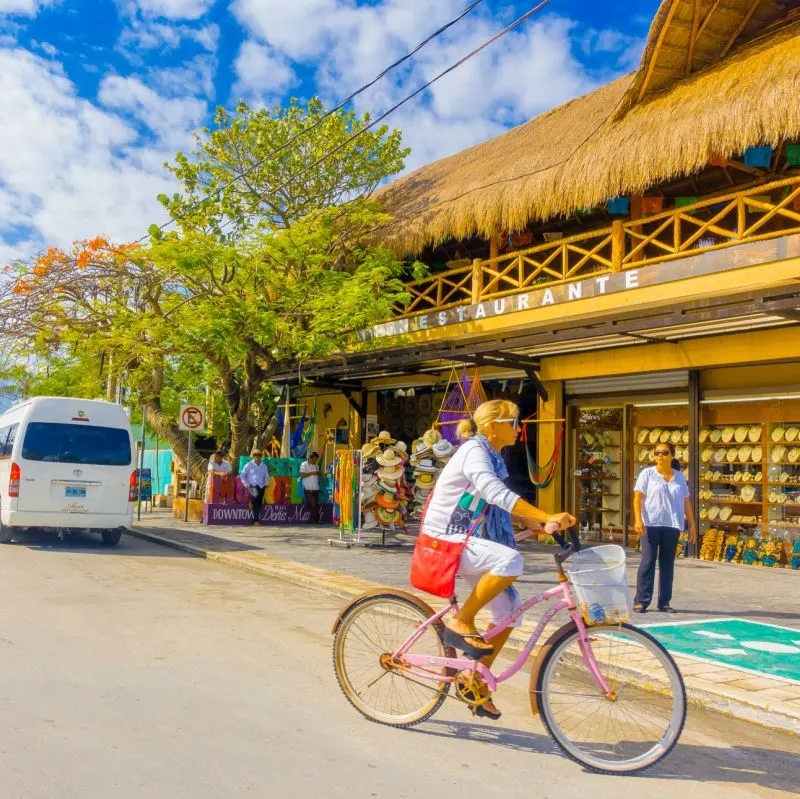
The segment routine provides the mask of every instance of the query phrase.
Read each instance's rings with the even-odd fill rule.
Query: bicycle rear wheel
[[[536,687],[539,712],[548,730],[558,745],[569,757],[597,773],[633,773],[652,766],[666,756],[676,744],[684,726],[686,711],[686,696],[682,677],[673,659],[660,643],[643,631],[626,624],[612,627],[591,627],[588,632],[590,644],[601,673],[614,692],[611,698],[607,698],[587,668],[580,648],[578,628],[569,629],[553,646],[541,666]]]
[[[422,722],[438,710],[449,691],[450,683],[406,674],[401,665],[390,663],[390,657],[424,621],[434,614],[433,610],[416,597],[388,593],[367,597],[352,605],[344,614],[335,633],[333,648],[333,659],[336,676],[346,698],[362,715],[373,721],[391,726],[406,727]],[[456,653],[442,642],[442,627],[441,623],[429,626],[412,648],[413,653],[436,657],[455,657]],[[443,675],[446,669],[431,665],[431,675]]]

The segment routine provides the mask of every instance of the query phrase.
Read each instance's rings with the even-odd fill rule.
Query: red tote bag
[[[471,535],[475,532],[483,517],[483,511],[475,519],[463,542],[454,542],[436,538],[421,531],[417,538],[412,558],[410,576],[409,580],[412,586],[422,591],[444,598],[451,598],[455,591],[455,581],[461,555]],[[423,527],[427,502],[420,522]]]

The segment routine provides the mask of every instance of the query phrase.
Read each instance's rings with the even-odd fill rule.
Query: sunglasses
[[[499,423],[511,423],[513,430],[520,430],[520,422],[519,418],[498,419],[492,420]]]
[[[672,454],[670,450],[655,450],[654,453],[657,456],[661,455],[664,456],[669,456]]]

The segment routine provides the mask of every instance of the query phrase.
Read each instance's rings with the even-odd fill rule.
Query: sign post
[[[141,520],[142,486],[142,475],[144,467],[144,456],[146,441],[145,429],[146,421],[146,405],[142,405],[142,421],[141,444],[139,471],[137,482],[137,520]]]
[[[187,432],[188,438],[188,446],[186,468],[186,481],[184,521],[188,521],[189,499],[189,489],[193,439],[193,432],[203,432],[205,424],[205,419],[206,415],[204,406],[196,405],[182,405],[180,409],[179,422],[179,430],[183,430]]]

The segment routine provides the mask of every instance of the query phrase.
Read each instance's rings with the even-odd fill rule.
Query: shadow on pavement
[[[767,789],[795,793],[800,779],[800,759],[793,753],[747,746],[725,749],[679,743],[665,760],[637,776],[642,779],[651,778],[752,785]],[[474,741],[519,751],[564,757],[551,738],[543,734],[510,729],[487,724],[441,721],[428,721],[418,727],[409,729],[413,733],[447,738]]]
[[[62,541],[54,530],[27,530],[15,534],[12,543],[1,545],[5,547],[22,547],[33,550],[105,555],[116,555],[128,557],[177,557],[184,558],[193,557],[188,553],[163,547],[156,550],[142,547],[141,540],[123,535],[117,546],[107,547],[103,545],[100,534],[74,532],[66,535]]]

